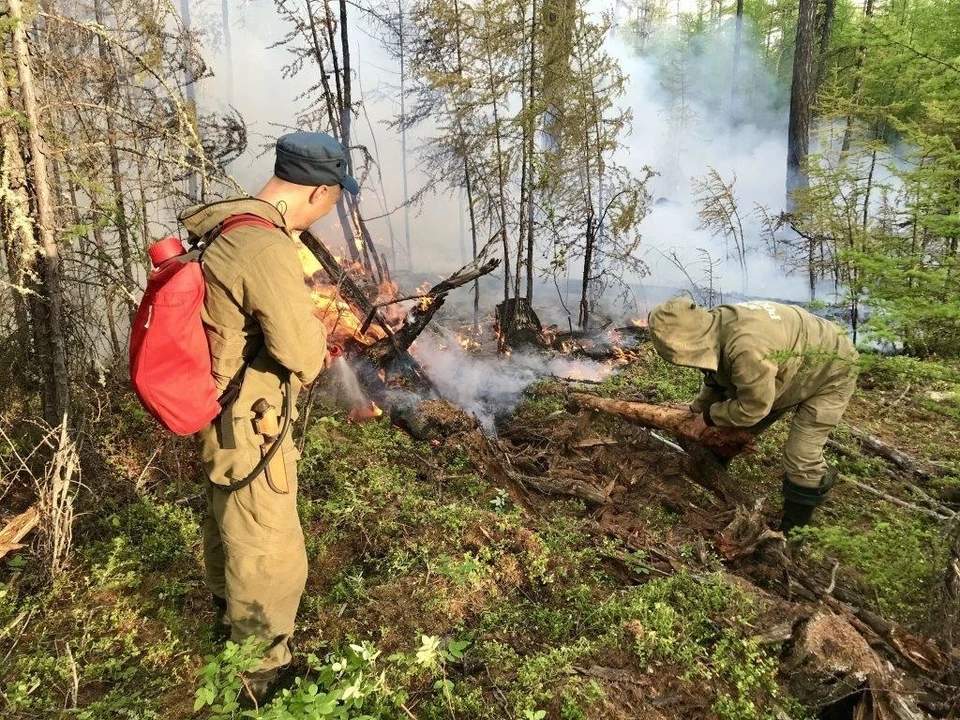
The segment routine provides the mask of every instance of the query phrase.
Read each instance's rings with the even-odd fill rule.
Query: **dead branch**
[[[545,494],[568,496],[583,500],[591,505],[606,505],[609,501],[608,494],[582,481],[572,478],[558,478],[547,476],[536,477],[517,473],[510,473],[512,478],[521,485],[528,488],[533,488]]]
[[[947,521],[953,519],[957,513],[950,512],[945,507],[938,511],[920,506],[898,498],[845,475],[841,475],[839,478],[863,491],[883,499],[895,505],[932,517],[937,520],[942,521]]]
[[[376,321],[378,325],[387,335],[388,339],[392,338],[393,334],[389,326],[356,282],[342,267],[335,257],[317,237],[307,230],[300,233],[300,240],[317,259],[334,284],[341,289],[347,300],[361,310],[363,314]],[[369,321],[365,324],[369,327]]]
[[[886,460],[901,469],[925,479],[949,474],[949,470],[931,463],[918,461],[902,451],[885,443],[878,438],[855,426],[845,425],[850,434],[858,440],[862,448]]]
[[[493,271],[500,263],[500,259],[493,259],[481,264],[478,259],[465,266],[446,279],[430,288],[423,299],[416,304],[408,313],[401,328],[387,338],[379,340],[364,351],[364,355],[377,367],[386,368],[397,358],[407,351],[417,337],[421,334],[444,301],[447,293]],[[363,324],[367,326],[371,318],[375,317],[376,309],[372,307],[368,313],[368,320]]]

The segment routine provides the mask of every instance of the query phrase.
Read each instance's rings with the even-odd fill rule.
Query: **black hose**
[[[260,460],[248,476],[239,482],[225,485],[210,482],[215,487],[223,491],[231,493],[247,487],[263,472],[280,448],[282,443],[289,431],[294,405],[291,383],[289,373],[284,383],[285,396],[284,401],[284,417],[280,433],[268,451]]]

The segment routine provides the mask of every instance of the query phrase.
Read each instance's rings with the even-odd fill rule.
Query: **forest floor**
[[[948,364],[897,358],[870,358],[845,421],[925,462],[937,462],[936,472],[920,478],[863,451],[850,431],[838,429],[830,456],[843,477],[801,541],[789,545],[764,530],[778,518],[781,478],[779,453],[789,425],[781,422],[760,438],[756,454],[735,460],[726,475],[622,420],[565,412],[569,389],[656,402],[689,400],[696,391],[699,373],[669,366],[643,345],[617,374],[598,385],[551,381],[533,386],[495,439],[450,408],[433,439],[416,440],[387,419],[356,425],[316,409],[303,436],[299,507],[311,565],[295,638],[301,683],[259,714],[276,718],[715,718],[910,717],[883,705],[883,695],[912,698],[910,712],[947,717],[956,695],[957,523],[930,515],[952,513],[960,496],[960,369]],[[254,648],[222,644],[215,637],[213,607],[201,580],[200,525],[205,504],[190,443],[161,434],[127,392],[99,390],[100,420],[81,431],[82,478],[68,564],[52,578],[40,541],[5,558],[0,567],[0,714],[4,718],[231,718],[240,684],[237,671],[249,665]],[[812,643],[814,618],[826,614],[867,639],[862,652],[883,660],[866,675],[857,675],[857,658],[835,664],[824,681],[797,648]],[[28,433],[13,433],[28,408],[8,400],[0,420],[5,431],[4,476],[1,523],[32,502]],[[865,491],[848,480],[870,486],[908,507]],[[911,669],[898,666],[895,650],[913,657]],[[845,645],[842,627],[831,635],[835,645]]]

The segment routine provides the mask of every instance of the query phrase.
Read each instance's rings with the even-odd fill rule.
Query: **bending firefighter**
[[[297,453],[288,427],[294,418],[293,403],[303,384],[313,382],[327,362],[326,334],[311,302],[292,234],[306,229],[330,211],[340,198],[341,188],[356,193],[357,181],[348,175],[346,151],[334,138],[321,133],[295,132],[278,139],[274,175],[256,197],[238,197],[186,210],[180,220],[194,237],[215,237],[202,255],[206,292],[202,316],[212,358],[212,369],[223,408],[219,417],[195,436],[207,480],[208,515],[204,525],[204,553],[206,580],[231,639],[239,643],[253,636],[266,647],[261,662],[246,678],[251,697],[261,704],[271,695],[279,669],[290,663],[295,617],[307,577],[307,557],[297,511]]]
[[[808,524],[814,511],[834,484],[836,471],[828,467],[822,452],[830,433],[838,423],[855,389],[859,356],[843,329],[798,307],[771,302],[750,302],[705,309],[684,298],[677,298],[656,307],[648,316],[652,340],[657,352],[671,364],[700,369],[704,376],[700,394],[690,407],[705,425],[746,429],[757,435],[791,410],[796,410],[784,449],[783,511],[781,530],[788,533],[792,528]]]

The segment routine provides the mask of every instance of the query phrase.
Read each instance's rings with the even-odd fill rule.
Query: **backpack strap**
[[[226,218],[213,228],[202,235],[194,238],[191,244],[192,248],[198,252],[197,258],[202,260],[202,255],[217,238],[238,227],[248,225],[258,226],[269,229],[280,228],[271,221],[251,213],[240,213]]]

